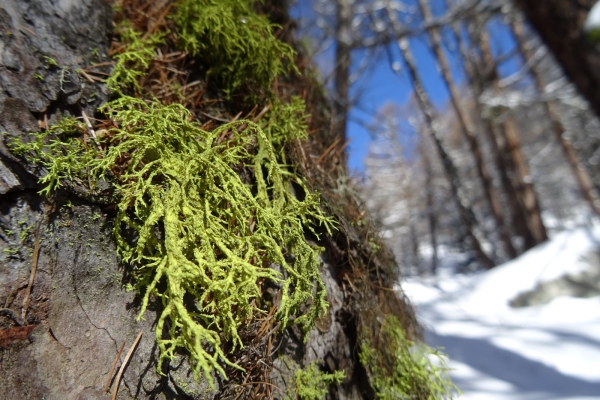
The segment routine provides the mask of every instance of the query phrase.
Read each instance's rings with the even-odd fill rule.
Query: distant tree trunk
[[[460,103],[460,95],[453,81],[448,61],[441,44],[441,39],[439,30],[435,28],[428,31],[431,39],[431,47],[436,59],[442,77],[449,91],[451,103],[455,111],[460,127],[462,133],[468,143],[476,165],[478,175],[483,187],[488,204],[493,216],[507,255],[511,258],[515,258],[517,254],[511,240],[510,232],[505,222],[501,205],[493,187],[490,175],[485,164],[478,140],[471,123],[468,117]],[[424,20],[431,20],[433,17],[429,6],[425,0],[418,1]]]
[[[541,208],[531,180],[529,168],[522,151],[516,121],[509,115],[500,125],[499,128],[502,138],[506,145],[507,154],[510,158],[510,163],[514,166],[513,175],[513,181],[517,191],[519,202],[523,208],[527,225],[535,241],[535,245],[542,243],[548,239],[547,233],[541,217]],[[496,93],[500,93],[499,81],[489,42],[489,35],[484,25],[482,25],[480,31],[480,44],[483,56],[484,64],[484,70],[490,71],[490,77],[493,88]]]
[[[483,94],[487,78],[486,72],[488,67],[477,62],[467,49],[460,33],[461,29],[457,22],[451,25],[454,39],[458,44],[458,48],[460,52],[467,78],[474,93],[474,102],[475,114],[481,118],[482,127],[492,151],[495,165],[499,175],[503,191],[506,196],[511,219],[511,225],[516,235],[523,239],[524,245],[521,251],[534,247],[536,243],[534,236],[526,224],[526,213],[519,199],[518,193],[511,179],[511,172],[515,169],[506,150],[506,142],[500,139],[490,115],[486,113],[478,99]],[[475,46],[481,40],[479,36],[472,37],[467,28],[468,42]]]
[[[341,140],[341,145],[345,144],[347,140],[346,132],[347,126],[347,116],[349,108],[349,97],[351,53],[352,38],[351,36],[352,6],[353,0],[337,0],[337,16],[335,36],[336,42],[334,82],[334,96],[333,100],[334,118],[334,131]]]
[[[409,44],[407,38],[402,38],[398,40],[398,48],[404,60],[415,91],[417,102],[424,116],[428,132],[435,146],[450,184],[452,196],[456,203],[462,223],[471,242],[471,246],[483,268],[491,268],[495,265],[493,261],[487,254],[482,247],[483,236],[479,230],[479,224],[473,211],[472,207],[467,198],[459,178],[458,171],[454,163],[450,157],[442,142],[440,133],[438,128],[434,109],[430,100],[417,73],[414,60],[409,48]],[[388,14],[393,24],[393,29],[399,30],[399,24],[395,17],[394,10],[388,10]]]
[[[548,46],[562,66],[566,76],[573,82],[583,96],[589,101],[592,108],[599,117],[600,115],[600,51],[588,41],[584,34],[583,25],[590,9],[598,0],[513,0],[524,12],[532,26],[537,30],[540,36]]]
[[[588,203],[592,211],[595,215],[600,216],[600,203],[598,196],[588,172],[584,165],[580,161],[578,156],[569,139],[564,135],[565,129],[562,123],[555,102],[548,101],[543,104],[547,115],[565,157],[570,167],[573,174],[577,179],[582,196]],[[523,57],[524,64],[527,64],[532,57],[532,51],[525,45],[525,33],[523,24],[520,20],[514,19],[511,23],[518,47]],[[530,71],[535,83],[538,92],[543,93],[545,85],[537,66],[533,65]]]
[[[438,266],[438,256],[437,233],[437,217],[435,209],[434,193],[433,188],[434,183],[433,180],[433,171],[429,157],[421,141],[420,149],[421,157],[424,167],[426,175],[426,185],[425,189],[426,193],[426,210],[428,221],[432,251],[431,269],[432,275],[436,275]]]

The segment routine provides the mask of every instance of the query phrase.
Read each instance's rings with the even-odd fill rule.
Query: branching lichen
[[[255,2],[251,0],[183,0],[177,7],[173,16],[181,42],[185,50],[202,59],[209,68],[209,75],[220,83],[225,91],[230,93],[244,87],[268,91],[275,77],[293,67],[294,51],[290,46],[274,38],[273,31],[277,26],[271,23],[266,16],[257,14],[253,7]]]
[[[339,383],[344,379],[345,375],[343,371],[334,371],[334,373],[327,373],[320,370],[317,363],[313,362],[303,369],[298,369],[294,372],[293,379],[293,383],[288,390],[288,399],[293,400],[321,400],[329,391],[329,386],[333,383]]]
[[[71,117],[65,117],[47,130],[31,136],[31,141],[26,143],[19,140],[9,139],[9,145],[14,154],[21,156],[27,155],[30,162],[42,167],[48,172],[39,180],[44,187],[40,194],[48,195],[59,188],[65,180],[71,180],[85,177],[90,166],[98,155],[94,148],[73,137],[79,133],[82,127],[80,122]]]
[[[453,398],[459,391],[452,383],[447,375],[448,370],[446,366],[445,355],[421,343],[414,343],[406,338],[405,332],[397,318],[392,315],[385,315],[382,325],[381,331],[376,339],[363,338],[360,354],[360,360],[369,373],[371,382],[379,399],[386,400],[408,399],[437,400]]]
[[[308,192],[303,201],[296,199],[289,190],[290,180],[302,185],[299,179],[281,169],[271,142],[259,126],[247,120],[226,124],[211,132],[204,131],[190,120],[190,113],[178,104],[166,105],[123,96],[102,108],[118,126],[105,134],[102,145],[108,149],[100,154],[76,138],[65,136],[67,125],[76,131],[81,128],[74,120],[68,120],[51,132],[63,132],[64,137],[43,143],[47,133],[40,134],[33,144],[16,143],[13,148],[23,155],[28,149],[34,160],[47,168],[45,194],[59,186],[62,179],[90,175],[94,181],[101,178],[115,182],[120,198],[114,232],[122,259],[135,265],[136,288],[144,294],[140,315],[144,314],[151,296],[160,300],[164,308],[158,320],[156,334],[160,352],[159,364],[173,357],[177,348],[189,350],[195,375],[202,371],[210,382],[212,369],[226,375],[219,362],[230,363],[222,347],[222,339],[231,340],[235,347],[244,346],[237,332],[240,325],[262,311],[260,281],[266,279],[282,282],[282,293],[277,315],[283,326],[299,313],[300,307],[310,301],[309,309],[293,320],[307,331],[327,308],[325,288],[319,274],[318,248],[309,245],[304,236],[304,227],[311,228],[314,222],[324,224],[328,230],[332,222],[321,213],[317,195]],[[235,169],[242,167],[254,168],[254,184],[243,183]],[[284,276],[271,267],[272,262],[282,266]],[[183,301],[188,297],[195,300],[192,308]]]
[[[163,43],[162,34],[157,34],[151,35],[147,38],[144,38],[142,33],[137,32],[125,23],[120,26],[120,37],[124,47],[122,51],[114,56],[115,66],[110,76],[106,82],[107,86],[111,91],[119,93],[124,89],[129,88],[135,88],[139,93],[142,90],[138,81],[144,75],[155,55],[156,46]]]

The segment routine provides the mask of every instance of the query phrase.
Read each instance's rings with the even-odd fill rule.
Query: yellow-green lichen
[[[121,257],[135,266],[136,288],[144,294],[140,316],[144,313],[152,296],[158,299],[164,308],[157,322],[156,336],[160,351],[159,365],[174,356],[177,348],[189,350],[194,373],[203,372],[209,381],[212,369],[226,375],[219,361],[230,364],[222,347],[222,339],[231,340],[236,348],[243,345],[237,329],[270,305],[262,307],[260,281],[266,279],[281,282],[281,298],[276,316],[285,327],[292,316],[298,315],[302,304],[312,303],[295,321],[307,331],[327,308],[325,288],[319,274],[318,248],[308,245],[303,230],[316,222],[331,227],[331,221],[323,216],[318,207],[318,196],[307,191],[304,201],[297,200],[288,189],[292,179],[302,186],[301,180],[282,170],[270,141],[259,126],[249,121],[240,121],[224,125],[209,133],[190,121],[190,113],[180,105],[167,105],[123,96],[102,108],[118,126],[105,135],[102,144],[108,149],[100,153],[64,131],[66,126],[81,129],[77,121],[69,120],[52,132],[61,133],[58,138],[43,142],[44,132],[30,145],[17,142],[12,146],[22,154],[27,152],[47,170],[45,194],[60,186],[62,179],[89,176],[92,181],[102,178],[115,182],[120,198],[114,231]],[[243,167],[254,169],[254,182],[242,182],[236,170]],[[127,167],[114,176],[114,167],[125,163]],[[283,275],[271,267],[272,262],[282,266]],[[193,306],[184,304],[186,296],[194,299]]]
[[[30,162],[40,166],[48,172],[39,181],[44,187],[40,193],[47,195],[61,187],[63,181],[84,178],[90,166],[99,155],[91,144],[86,144],[82,141],[75,139],[73,135],[79,135],[83,125],[73,117],[65,117],[45,131],[30,136],[31,142],[23,142],[19,140],[9,140],[9,145],[14,154],[21,155],[27,155]]]
[[[345,375],[343,371],[335,371],[331,373],[324,372],[320,370],[317,362],[313,362],[302,369],[298,369],[294,371],[293,380],[293,384],[288,389],[287,397],[291,400],[321,400],[329,391],[329,386],[334,383],[339,383],[344,379]]]
[[[178,104],[164,105],[154,99],[143,99],[126,95],[147,96],[142,85],[159,45],[168,46],[165,31],[146,37],[124,22],[118,27],[123,47],[114,56],[115,66],[106,84],[117,98],[100,109],[111,122],[95,142],[86,139],[84,124],[73,118],[65,118],[28,142],[12,141],[11,149],[42,168],[42,193],[48,195],[69,180],[94,188],[101,179],[113,185],[118,201],[114,232],[121,258],[133,266],[134,287],[143,295],[140,318],[154,299],[163,305],[156,326],[156,338],[160,352],[159,367],[179,349],[187,350],[195,377],[202,373],[212,385],[215,371],[225,377],[224,363],[234,367],[224,349],[224,341],[230,342],[232,351],[244,345],[239,332],[239,327],[264,314],[274,305],[263,300],[261,284],[265,281],[275,282],[280,288],[276,315],[280,328],[296,322],[307,333],[327,307],[325,287],[319,273],[318,247],[310,245],[305,238],[305,229],[311,230],[319,223],[328,231],[333,222],[320,212],[318,195],[310,192],[292,170],[285,166],[285,141],[306,137],[305,103],[296,98],[287,103],[275,98],[270,87],[275,77],[293,66],[293,49],[272,36],[275,26],[264,16],[257,15],[250,0],[184,0],[175,6],[173,37],[208,69],[208,78],[229,94],[241,94],[240,89],[251,88],[253,101],[273,106],[259,122],[239,121],[223,125],[212,131],[202,130],[187,109]],[[292,192],[292,183],[304,192],[301,201]]]
[[[438,351],[430,348],[422,343],[415,343],[406,338],[406,334],[397,318],[392,315],[385,315],[380,332],[375,339],[363,338],[360,354],[360,361],[368,371],[371,384],[375,390],[378,399],[387,400],[409,399],[430,400],[438,400],[454,398],[459,391],[452,383],[447,375],[448,370],[444,355]]]
[[[149,67],[151,62],[155,55],[156,46],[163,43],[162,34],[157,34],[151,35],[146,39],[142,33],[134,31],[126,22],[121,24],[120,29],[120,36],[124,47],[122,51],[114,56],[115,64],[111,76],[107,79],[106,84],[111,91],[119,93],[124,89],[131,88],[135,88],[139,93],[142,90],[138,81],[145,73]]]
[[[249,0],[183,0],[177,7],[173,17],[177,27],[177,32],[184,49],[196,57],[200,58],[209,69],[209,78],[216,80],[226,92],[231,93],[243,87],[255,90],[269,91],[273,79],[290,68],[294,68],[293,60],[294,52],[291,47],[275,38],[273,33],[277,26],[269,21],[266,16],[258,14],[254,8],[255,1]]]

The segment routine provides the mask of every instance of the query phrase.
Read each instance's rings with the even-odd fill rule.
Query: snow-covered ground
[[[443,347],[450,358],[449,366],[454,369],[450,374],[454,382],[463,392],[462,400],[579,400],[600,399],[600,296],[586,298],[559,296],[544,304],[513,308],[508,304],[519,295],[533,290],[540,284],[554,281],[568,274],[574,276],[598,266],[598,259],[592,256],[600,251],[600,225],[592,228],[578,228],[556,234],[549,242],[526,253],[517,259],[485,272],[467,276],[450,274],[433,279],[410,278],[402,283],[402,287],[417,309],[417,314],[426,331],[425,337],[430,345]]]

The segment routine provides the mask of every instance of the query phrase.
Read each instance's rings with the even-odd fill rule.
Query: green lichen
[[[213,385],[213,371],[225,377],[224,364],[240,368],[228,359],[224,343],[233,351],[244,346],[238,328],[267,313],[273,305],[263,299],[261,284],[268,280],[280,286],[276,315],[281,328],[297,323],[306,334],[327,308],[325,285],[320,276],[318,255],[321,249],[306,242],[305,232],[320,224],[329,232],[333,222],[320,212],[318,195],[311,193],[286,163],[284,147],[288,140],[305,138],[307,126],[304,103],[296,97],[287,103],[275,98],[270,86],[277,75],[293,69],[293,49],[272,36],[276,27],[265,17],[257,14],[249,0],[184,0],[177,5],[173,19],[181,45],[208,68],[208,77],[230,95],[250,87],[255,103],[271,103],[272,107],[258,123],[242,121],[226,124],[212,131],[202,130],[185,108],[178,104],[164,105],[156,100],[144,100],[143,79],[167,31],[146,37],[125,22],[118,27],[123,46],[114,57],[115,66],[106,84],[118,98],[100,108],[115,127],[104,130],[95,143],[85,139],[85,125],[73,118],[64,118],[57,124],[25,141],[14,140],[10,144],[12,151],[42,168],[42,194],[48,195],[70,181],[94,188],[99,180],[113,184],[118,202],[114,230],[118,250],[123,260],[133,266],[134,288],[143,294],[140,319],[151,301],[161,302],[162,308],[156,327],[156,338],[160,352],[159,372],[163,363],[174,358],[178,349],[185,349],[190,354],[190,364],[197,379],[201,373]],[[329,382],[341,380],[339,374],[319,374],[316,367],[297,374],[299,397],[310,398]],[[292,184],[304,192],[301,201],[292,193]]]
[[[302,140],[307,138],[308,118],[304,101],[298,97],[292,97],[289,103],[276,99],[273,100],[272,106],[263,119],[259,123],[266,135],[268,139],[278,151],[278,157],[285,163],[285,145],[288,141],[296,139]]]
[[[173,17],[182,46],[193,56],[198,57],[209,67],[209,78],[215,79],[228,94],[244,87],[268,92],[275,77],[293,67],[293,57],[295,53],[291,47],[275,38],[273,33],[277,26],[271,23],[266,16],[258,14],[254,9],[255,0],[183,0],[177,7]]]
[[[41,193],[47,196],[52,192],[61,187],[64,181],[85,177],[89,167],[99,155],[93,147],[72,136],[81,133],[82,124],[73,117],[65,117],[47,130],[31,136],[31,142],[24,142],[20,140],[9,139],[9,145],[14,154],[21,156],[26,156],[31,163],[42,167],[47,173],[39,180],[44,187]]]
[[[211,371],[215,370],[225,376],[220,360],[233,366],[222,347],[222,339],[231,340],[235,349],[244,346],[237,329],[258,314],[266,312],[270,305],[262,306],[260,282],[266,279],[281,283],[281,298],[276,316],[283,326],[287,326],[291,318],[307,332],[327,307],[325,288],[319,274],[318,248],[307,244],[303,228],[311,229],[315,222],[330,228],[331,220],[323,216],[318,207],[318,196],[307,191],[304,201],[297,200],[288,189],[292,180],[302,186],[300,179],[284,171],[278,162],[274,148],[261,128],[250,121],[240,121],[224,125],[209,133],[190,121],[190,113],[180,105],[167,105],[123,96],[101,108],[120,126],[105,136],[107,150],[100,153],[66,132],[67,126],[79,131],[82,126],[72,119],[63,120],[61,127],[50,129],[60,137],[50,140],[47,132],[39,134],[34,142],[27,144],[16,142],[12,146],[18,153],[27,154],[46,169],[44,194],[60,186],[62,180],[88,177],[94,182],[101,178],[115,183],[120,199],[114,232],[122,259],[135,265],[136,289],[144,294],[140,315],[144,314],[151,297],[158,299],[164,308],[157,322],[156,337],[160,351],[159,366],[166,360],[173,358],[178,347],[189,351],[195,376],[202,372],[211,383]],[[254,169],[254,182],[243,182],[236,171],[243,167]],[[283,274],[270,267],[272,263],[280,264]],[[308,303],[312,304],[299,316],[300,307]],[[193,306],[185,305],[184,298],[193,298]],[[115,166],[124,164],[126,168],[115,172]]]
[[[343,371],[334,371],[334,373],[327,373],[320,370],[317,362],[313,362],[303,369],[298,369],[294,372],[293,379],[293,383],[288,390],[288,398],[292,400],[300,399],[301,400],[320,400],[329,392],[329,386],[333,383],[339,383],[344,379],[345,375]]]
[[[120,33],[121,41],[124,45],[123,51],[114,56],[115,66],[110,76],[106,82],[107,87],[114,92],[120,93],[123,89],[134,88],[139,92],[143,91],[139,83],[139,79],[144,76],[151,62],[155,55],[156,46],[163,43],[162,34],[157,34],[151,35],[146,39],[142,33],[137,32],[125,23],[120,26]]]
[[[47,68],[59,67],[57,66],[59,66],[57,62],[52,58],[48,56],[43,56],[43,58],[46,64],[47,64]]]
[[[392,315],[386,315],[382,323],[381,332],[377,338],[378,344],[369,339],[364,339],[360,350],[360,360],[369,373],[371,383],[376,392],[377,398],[384,400],[412,399],[435,400],[454,398],[456,394],[461,392],[452,383],[448,377],[445,356],[437,350],[432,349],[421,343],[415,343],[407,339],[404,331],[398,319]]]

